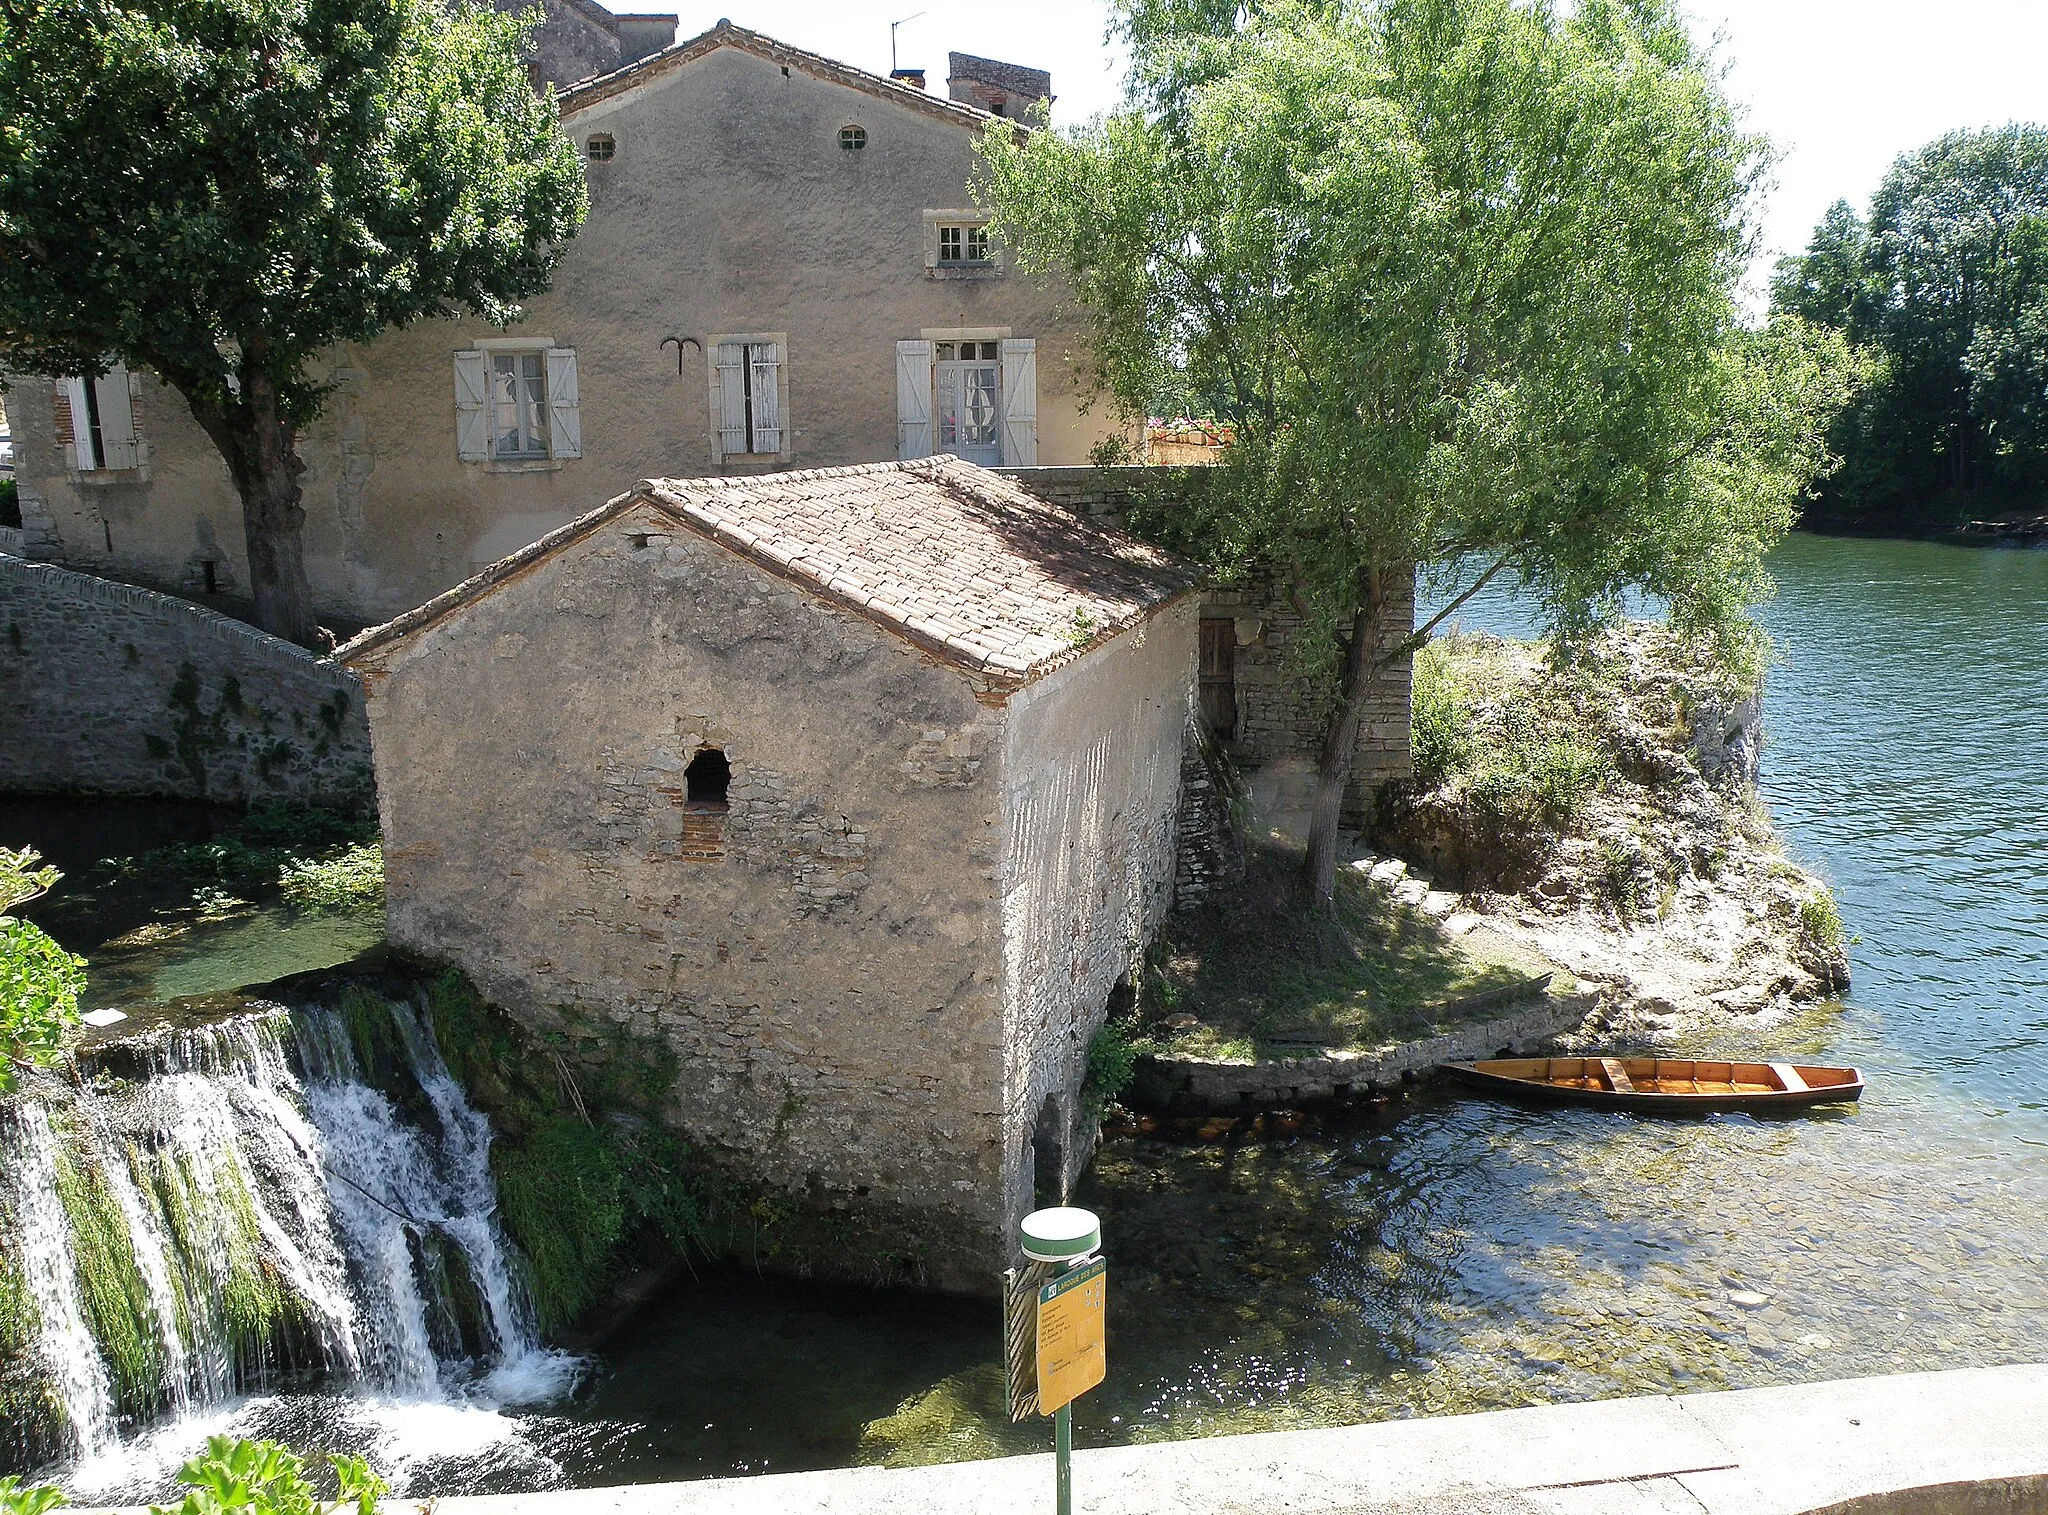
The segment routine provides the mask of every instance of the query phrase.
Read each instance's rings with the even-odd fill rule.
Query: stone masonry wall
[[[187,601],[56,567],[0,555],[0,785],[13,792],[156,796],[240,804],[276,799],[352,810],[369,806],[372,787],[369,739],[358,682],[345,668]]]
[[[1276,585],[1261,581],[1239,586],[1210,588],[1201,611],[1205,619],[1229,619],[1233,624],[1238,722],[1226,751],[1251,782],[1256,808],[1262,816],[1306,810],[1322,735],[1321,719],[1300,701],[1288,664],[1302,621]],[[1138,492],[1171,498],[1178,492],[1201,487],[1205,470],[1198,467],[1045,467],[1002,471],[1038,497],[1090,518],[1120,521]],[[1347,823],[1356,823],[1368,810],[1374,789],[1390,779],[1410,777],[1410,662],[1403,659],[1365,716],[1344,806]],[[1414,589],[1412,577],[1395,589],[1381,635],[1384,647],[1413,630]]]
[[[969,681],[862,618],[821,602],[647,509],[626,513],[403,643],[363,659],[377,748],[393,942],[459,964],[489,997],[585,1061],[617,1056],[619,1042],[656,1052],[662,1118],[736,1177],[843,1236],[815,1265],[862,1278],[987,1293],[1002,1262],[1002,923],[996,909],[1003,709],[978,702]],[[687,765],[709,746],[731,765],[726,812],[688,809]]]
[[[1000,872],[1004,934],[1004,1012],[1010,1060],[1005,1082],[1006,1190],[1010,1229],[1032,1206],[1036,1169],[1034,1135],[1047,1155],[1056,1141],[1062,1195],[1087,1163],[1094,1126],[1079,1105],[1089,1046],[1119,985],[1130,980],[1172,902],[1182,749],[1193,696],[1197,605],[1192,595],[1010,697],[1003,770],[1006,838]]]

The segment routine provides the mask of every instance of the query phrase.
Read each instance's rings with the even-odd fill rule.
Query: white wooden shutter
[[[77,377],[66,377],[58,381],[59,390],[65,402],[69,432],[61,439],[65,447],[65,459],[68,470],[81,472],[90,471],[100,466],[92,448],[90,422],[85,393],[85,380]]]
[[[546,354],[547,398],[550,425],[549,438],[551,456],[556,459],[582,457],[579,390],[575,352],[567,348],[550,348]]]
[[[1001,378],[1003,389],[1002,464],[1009,467],[1036,467],[1036,364],[1034,339],[1014,339],[1001,342]]]
[[[138,462],[129,371],[117,362],[106,375],[93,381],[101,428],[101,467],[110,470],[135,468]]]
[[[721,455],[745,454],[749,449],[748,442],[744,368],[747,360],[745,343],[723,342],[717,345],[719,438]]]
[[[908,459],[930,456],[932,452],[932,366],[933,344],[927,340],[910,340],[896,343],[899,458]]]
[[[780,350],[777,343],[749,344],[753,430],[751,452],[776,455],[783,450],[783,429],[779,399]]]
[[[459,351],[454,354],[454,377],[458,458],[468,461],[488,460],[489,454],[488,400],[489,396],[488,356],[481,350]]]

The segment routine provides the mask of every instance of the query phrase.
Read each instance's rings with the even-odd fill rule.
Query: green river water
[[[1728,1116],[1679,1125],[1422,1094],[1339,1130],[1266,1144],[1189,1147],[1129,1138],[1108,1143],[1076,1199],[1101,1213],[1110,1263],[1110,1381],[1076,1409],[1081,1446],[2048,1357],[2048,554],[1800,536],[1774,562],[1782,593],[1763,613],[1786,658],[1769,682],[1763,790],[1790,850],[1832,880],[1855,943],[1853,995],[1769,1028],[1733,1027],[1714,1046],[1862,1066],[1871,1086],[1860,1107],[1787,1122]],[[136,1456],[161,1468],[208,1429],[283,1432],[302,1444],[367,1446],[411,1493],[621,1482],[1041,1449],[1045,1425],[1003,1425],[992,1307],[769,1282],[726,1268],[674,1288],[604,1352],[573,1402],[530,1410],[386,1405],[348,1395],[254,1400],[168,1432]],[[1518,630],[1515,606],[1501,602],[1467,622]]]

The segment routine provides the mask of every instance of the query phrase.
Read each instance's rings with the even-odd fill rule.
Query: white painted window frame
[[[1000,244],[991,237],[987,262],[943,263],[940,258],[940,227],[986,228],[992,219],[990,213],[980,209],[924,209],[923,214],[923,241],[925,270],[929,278],[999,278],[1004,276],[1007,266],[1006,255]]]
[[[999,393],[1001,447],[998,468],[1037,466],[1037,379],[1035,338],[1015,338],[1009,326],[921,328],[918,340],[896,343],[896,373],[898,396],[898,457],[904,459],[935,455],[937,423],[936,344],[940,342],[997,342],[1000,348]],[[914,414],[921,401],[922,415]],[[915,376],[922,372],[921,385]]]
[[[580,406],[580,384],[575,349],[561,345],[549,336],[478,338],[453,354],[457,451],[460,461],[478,463],[495,472],[549,471],[583,455]],[[544,391],[542,402],[548,416],[548,454],[496,455],[492,449],[492,386],[495,358],[499,356],[537,354],[543,359]]]

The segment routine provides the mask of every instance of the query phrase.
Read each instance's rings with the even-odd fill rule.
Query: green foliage
[[[588,1038],[599,1050],[598,1070],[577,1081],[558,1051],[525,1032],[500,1010],[484,1002],[460,974],[449,969],[430,986],[427,1002],[444,1063],[499,1132],[491,1152],[504,1225],[528,1260],[528,1284],[542,1328],[558,1332],[598,1301],[624,1265],[663,1250],[672,1255],[708,1250],[713,1211],[730,1205],[724,1187],[673,1134],[638,1115],[674,1086],[674,1053],[663,1044],[650,1049],[621,1034]]]
[[[1946,524],[1967,511],[2008,503],[2035,506],[2048,482],[2048,127],[2016,125],[1952,133],[1896,160],[1862,219],[1846,201],[1830,207],[1803,255],[1781,260],[1774,286],[1775,308],[1839,332],[1882,357],[1872,381],[1839,420],[1831,441],[1845,465],[1823,488],[1818,509],[1827,516],[1909,527]]]
[[[176,1507],[151,1506],[151,1515],[330,1515],[352,1504],[359,1515],[374,1515],[377,1500],[388,1488],[361,1457],[333,1453],[327,1459],[337,1481],[338,1500],[330,1504],[319,1500],[302,1460],[278,1442],[211,1436],[204,1453],[187,1462],[179,1471],[179,1481],[191,1490]]]
[[[0,528],[21,529],[23,523],[19,504],[18,481],[12,478],[0,479]]]
[[[1130,1084],[1141,1049],[1137,1024],[1129,1019],[1108,1021],[1094,1034],[1089,1046],[1082,1095],[1084,1102],[1097,1112],[1115,1101]]]
[[[117,1405],[126,1415],[146,1415],[156,1409],[162,1393],[165,1362],[162,1345],[155,1329],[146,1286],[137,1264],[127,1223],[102,1173],[91,1167],[77,1165],[69,1154],[59,1153],[56,1187],[68,1220],[82,1304],[88,1326],[111,1375]]]
[[[292,858],[279,871],[279,881],[285,900],[302,907],[314,909],[343,909],[381,903],[384,890],[384,869],[380,845],[362,844],[346,847],[327,857],[314,859]]]
[[[36,925],[7,913],[43,895],[62,877],[56,869],[42,865],[35,849],[0,849],[0,1093],[13,1087],[16,1067],[48,1063],[62,1051],[66,1035],[78,1025],[77,1000],[84,987],[85,960],[66,951]]]
[[[1435,787],[1468,765],[1472,744],[1472,716],[1441,643],[1432,642],[1419,651],[1414,660],[1411,708],[1411,749],[1416,780],[1425,787]]]
[[[1760,334],[1741,329],[1734,294],[1762,142],[1741,132],[1712,68],[1666,0],[1590,0],[1572,7],[1480,0],[1230,6],[1199,0],[1126,0],[1121,19],[1134,48],[1132,103],[1075,133],[984,134],[982,188],[1022,266],[1061,270],[1094,317],[1093,376],[1125,413],[1215,415],[1237,438],[1206,488],[1149,531],[1235,580],[1269,570],[1304,610],[1310,693],[1334,719],[1355,719],[1408,644],[1368,657],[1396,587],[1415,566],[1456,561],[1522,582],[1569,646],[1620,613],[1625,590],[1648,591],[1732,658],[1754,657],[1760,638],[1744,612],[1771,587],[1762,559],[1791,525],[1803,490],[1829,460],[1823,437],[1855,378],[1845,342],[1789,318]],[[1334,871],[1334,810],[1311,840],[1309,873],[1326,901]],[[1338,741],[1328,762],[1348,768],[1352,744]]]
[[[1818,950],[1829,953],[1839,952],[1847,945],[1849,938],[1837,906],[1829,894],[1822,892],[1805,898],[1799,905],[1798,917],[1803,935]]]
[[[299,485],[293,438],[319,411],[330,384],[308,366],[326,349],[467,307],[496,322],[514,317],[516,301],[542,291],[588,209],[579,157],[557,127],[553,98],[535,93],[520,54],[531,20],[437,0],[46,0],[0,11],[0,338],[14,370],[51,375],[101,372],[108,355],[153,371],[178,391],[230,467],[252,533],[286,557],[257,559],[251,585],[264,627],[299,640],[312,631],[299,556]],[[290,626],[274,625],[282,594],[293,597]]]
[[[194,904],[218,914],[246,903],[244,896],[262,896],[274,891],[294,907],[311,912],[350,910],[382,904],[383,864],[375,824],[318,808],[272,804],[255,809],[228,832],[204,843],[174,843],[136,856],[108,860],[103,866],[117,878],[151,877],[192,882]]]
[[[65,1497],[61,1488],[54,1486],[23,1486],[14,1475],[0,1476],[0,1515],[44,1515],[63,1504]]]

